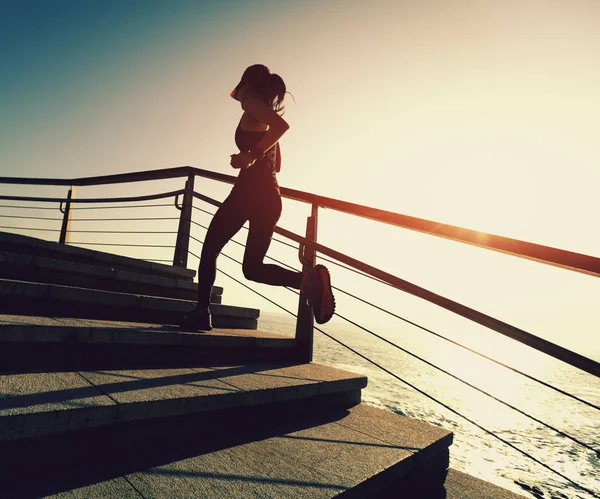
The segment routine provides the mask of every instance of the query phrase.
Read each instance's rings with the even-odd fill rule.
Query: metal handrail
[[[69,201],[72,203],[97,203],[120,202],[129,202],[153,200],[171,197],[184,193],[183,189],[157,194],[129,197],[107,198],[74,198]],[[42,198],[38,197],[18,196],[8,196],[0,195],[0,199],[7,200],[25,201],[44,202],[57,202],[61,203],[66,201],[66,198],[50,198],[46,197]]]
[[[281,194],[285,198],[318,206],[438,237],[451,240],[569,270],[600,277],[600,258],[579,253],[492,234],[396,213],[288,188],[281,187]],[[0,177],[0,184],[51,185],[78,186],[92,186],[146,181],[185,177],[193,175],[221,182],[232,184],[237,180],[235,176],[223,174],[188,166],[95,177],[68,179],[56,179],[9,177]],[[0,199],[13,199],[1,195]]]
[[[596,376],[600,378],[600,363],[569,350],[488,315],[454,301],[372,266],[318,243],[306,239],[285,229],[276,228],[276,232],[305,245],[315,248],[318,252],[329,256],[367,274],[396,288],[430,302],[504,335]]]
[[[67,186],[91,186],[126,183],[157,180],[172,178],[186,177],[190,174],[190,170],[196,170],[196,168],[185,166],[179,167],[120,174],[102,176],[67,179],[39,178],[15,177],[0,177],[0,184],[42,185]]]
[[[596,376],[600,378],[600,363],[497,319],[416,285],[375,267],[299,235],[286,229],[276,226],[274,232],[307,247],[314,249],[319,253],[329,256],[378,280],[430,302],[513,339],[564,362]],[[219,207],[221,203],[204,195],[193,192],[194,197]]]

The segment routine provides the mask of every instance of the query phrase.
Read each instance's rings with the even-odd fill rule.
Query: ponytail
[[[282,116],[284,107],[283,101],[286,93],[286,86],[282,78],[278,75],[270,72],[269,68],[260,64],[255,64],[247,68],[242,76],[242,81],[249,85],[250,92],[261,100],[274,111]]]
[[[270,73],[268,81],[268,86],[266,94],[267,100],[267,105],[276,112],[281,115],[283,114],[284,106],[283,102],[286,92],[286,86],[282,78],[278,74]]]

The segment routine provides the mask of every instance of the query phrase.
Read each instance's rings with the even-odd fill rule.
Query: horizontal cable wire
[[[0,218],[11,218],[22,219],[43,220],[47,220],[60,221],[63,219],[61,218],[39,217],[19,216],[1,215],[0,214]]]
[[[69,201],[78,205],[80,204],[94,203],[127,203],[156,200],[174,197],[184,193],[184,190],[177,190],[175,191],[165,192],[163,193],[131,197],[96,198],[73,198]]]
[[[493,358],[481,353],[436,332],[398,315],[386,309],[384,309],[370,302],[337,287],[332,286],[332,288],[368,305],[390,315],[422,330],[438,337],[494,363],[512,371],[540,384],[555,391],[571,398],[581,403],[589,406],[600,411],[600,407],[594,404],[578,397],[550,384],[546,382],[505,364]]]
[[[177,234],[177,231],[107,231],[95,230],[97,231],[91,230],[69,230],[68,233],[100,233],[123,234]]]
[[[179,220],[179,217],[144,217],[140,218],[115,218],[101,219],[85,218],[81,218],[71,219],[72,222],[95,221],[127,221],[150,220]],[[61,220],[63,219],[58,219]]]
[[[203,212],[212,216],[215,214],[209,211],[192,205],[192,208],[197,210]]]
[[[9,229],[29,230],[40,231],[44,231],[59,232],[62,230],[58,229],[54,229],[36,228],[22,227],[4,226],[0,226],[0,228]]]
[[[460,413],[414,385],[406,381],[395,374],[324,331],[318,327],[314,326],[315,329],[365,360],[379,368],[396,379],[404,383],[431,400],[439,404],[448,410],[472,424],[486,433],[497,439],[515,450],[576,486],[578,488],[596,496],[592,490],[585,487],[540,461],[529,453],[521,449]],[[251,291],[259,295],[278,307],[296,317],[298,316],[270,299],[221,270],[216,269]],[[536,421],[579,443],[578,441],[542,422],[532,418]],[[417,356],[382,338],[385,341],[422,360]],[[233,258],[221,253],[226,257],[238,263],[242,263]],[[430,365],[445,372],[441,369],[426,361],[423,361]],[[585,444],[580,444],[595,452],[595,449],[592,449]],[[484,392],[499,402],[504,403],[500,400]],[[516,409],[519,412],[531,418],[532,417]],[[296,291],[287,287],[285,288],[296,293]],[[475,390],[482,391],[479,389],[472,386]],[[349,320],[337,314],[335,314],[344,319]],[[192,253],[197,259],[199,257]],[[462,380],[457,379],[471,386]],[[456,376],[446,373],[453,377]],[[375,333],[371,333],[378,337]]]
[[[278,238],[272,237],[272,240],[297,250],[299,249],[299,247],[285,241],[277,239]]]
[[[133,197],[94,198],[76,198],[68,199],[63,197],[59,198],[47,198],[23,196],[10,196],[0,195],[0,199],[4,200],[21,201],[42,202],[61,203],[69,201],[71,204],[98,203],[134,202],[146,201],[169,198],[182,194],[186,191],[183,190],[178,190],[156,194]]]
[[[125,205],[117,206],[95,207],[89,207],[79,206],[75,207],[71,206],[71,210],[89,210],[112,209],[137,208],[157,207],[161,207],[174,206],[171,202],[167,204],[139,205]],[[36,209],[49,210],[53,208],[49,207],[45,207],[23,206],[0,205],[0,208],[6,208],[29,209]]]
[[[47,210],[52,208],[46,207],[40,207],[28,206],[8,205],[0,205],[0,208],[8,208],[27,209],[38,209]]]
[[[90,207],[82,207],[78,206],[75,208],[70,208],[77,211],[82,210],[89,210],[112,209],[135,208],[160,207],[174,206],[171,202],[166,204],[141,205],[125,205],[117,206],[95,207],[96,206]]]
[[[203,244],[203,241],[200,240],[196,238],[190,234],[189,237],[194,240],[202,244]],[[191,254],[191,251],[190,252]]]
[[[155,245],[133,244],[108,243],[99,243],[77,242],[69,242],[69,245],[86,245],[109,246],[114,246],[137,247],[144,247],[165,248],[175,248],[175,246]]]

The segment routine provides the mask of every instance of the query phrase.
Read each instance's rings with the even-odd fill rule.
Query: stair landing
[[[27,461],[26,467],[34,468],[37,484],[25,484],[12,474],[5,490],[20,489],[35,494],[55,494],[68,490],[71,497],[140,497],[170,497],[177,498],[200,497],[220,498],[243,497],[292,497],[327,498],[341,495],[345,497],[371,497],[386,490],[403,490],[400,482],[414,472],[441,471],[439,483],[443,483],[452,435],[449,431],[372,407],[363,405],[338,410],[303,412],[301,405],[289,405],[267,411],[222,412],[214,416],[185,422],[152,437],[136,438],[129,434],[115,438],[115,433],[94,442],[75,441],[46,452],[38,452]],[[187,431],[180,430],[187,425]]]

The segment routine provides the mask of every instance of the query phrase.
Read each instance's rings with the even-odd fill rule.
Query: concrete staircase
[[[315,363],[294,363],[294,339],[256,330],[260,311],[220,304],[223,290],[215,290],[212,307],[216,329],[209,333],[185,333],[174,326],[179,315],[191,308],[195,290],[193,271],[43,241],[0,232],[0,497],[342,497],[447,497],[443,485],[447,475],[452,432],[359,403],[366,377]]]
[[[177,324],[180,318],[193,307],[197,294],[197,285],[193,283],[195,271],[111,254],[87,249],[54,243],[26,236],[0,232],[0,312],[27,315],[98,319],[163,324]],[[223,290],[215,286],[211,297],[214,326],[218,328],[257,329],[259,311],[255,309],[220,305]]]

